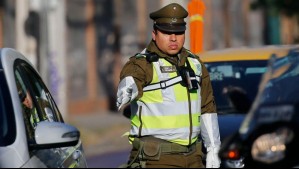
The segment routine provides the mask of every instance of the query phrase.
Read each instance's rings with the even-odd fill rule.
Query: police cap
[[[174,33],[179,32],[184,32],[186,29],[186,22],[183,20],[188,16],[188,12],[180,5],[176,3],[172,3],[154,12],[150,13],[150,17],[154,22],[154,27],[162,31]]]
[[[18,81],[17,83],[17,88],[19,96],[19,97],[22,103],[25,99],[26,97],[26,96],[25,92],[24,92],[20,83]]]

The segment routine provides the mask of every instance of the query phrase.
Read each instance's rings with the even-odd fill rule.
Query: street
[[[127,161],[129,154],[129,150],[121,150],[123,151],[109,152],[104,154],[96,155],[92,156],[87,158],[87,163],[89,168],[117,168],[121,165],[127,162]]]
[[[129,131],[130,125],[130,121],[120,113],[114,112],[96,112],[82,115],[78,115],[72,116],[69,122],[78,128],[80,132],[88,165],[91,168],[116,168],[120,165],[126,162],[128,157],[131,146],[126,136],[123,136],[123,134]]]

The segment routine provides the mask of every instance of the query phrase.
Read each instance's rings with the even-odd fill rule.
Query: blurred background
[[[52,93],[65,119],[79,115],[80,118],[71,120],[79,123],[84,115],[93,114],[112,114],[116,113],[115,103],[116,99],[116,91],[119,80],[119,74],[122,67],[129,57],[141,52],[151,40],[152,22],[149,17],[149,13],[153,12],[170,3],[176,2],[188,9],[188,4],[195,0],[49,0],[0,0],[0,47],[15,48],[26,56],[38,70]],[[200,8],[203,31],[202,36],[190,36],[190,32],[187,28],[185,48],[190,48],[192,40],[202,42],[202,48],[199,52],[233,47],[287,44],[294,44],[299,42],[299,0],[197,0],[204,4]],[[84,125],[89,125],[94,118],[90,117]],[[190,24],[190,16],[186,19],[188,28]],[[123,128],[121,125],[116,128]]]
[[[115,101],[116,89],[119,79],[119,73],[122,66],[129,57],[141,51],[151,40],[152,21],[148,14],[171,2],[177,2],[188,9],[188,4],[193,0],[69,0],[0,0],[0,47],[8,47],[15,48],[24,53],[39,71],[49,87],[60,108],[61,112],[65,118],[72,114],[107,111],[115,111]],[[204,30],[203,37],[192,37],[197,41],[203,41],[203,50],[211,50],[231,47],[252,46],[258,46],[272,44],[290,44],[297,43],[299,39],[298,18],[299,10],[299,1],[294,0],[202,0],[204,6],[202,10]],[[190,48],[190,36],[188,28],[185,47]],[[186,21],[190,24],[190,16]]]

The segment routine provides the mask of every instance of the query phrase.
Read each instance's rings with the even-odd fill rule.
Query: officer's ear
[[[155,42],[156,39],[157,31],[154,29],[153,29],[152,34],[152,38]]]

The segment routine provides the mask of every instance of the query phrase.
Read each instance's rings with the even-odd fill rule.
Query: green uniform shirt
[[[148,62],[145,57],[140,57],[138,58],[134,56],[124,65],[120,75],[120,80],[128,76],[132,76],[133,77],[138,88],[138,95],[136,99],[140,98],[143,94],[143,88],[147,85],[152,81],[153,73],[153,68],[152,63]],[[201,95],[202,99],[201,104],[202,108],[201,112],[202,114],[209,113],[216,113],[216,107],[213,94],[213,91],[208,71],[202,61],[198,58],[198,59],[202,64]],[[180,55],[180,59],[176,56],[170,56],[163,53],[159,50],[153,41],[147,46],[147,51],[154,52],[160,56],[164,58],[174,65],[180,66],[185,64],[186,59],[189,54],[185,48],[182,49]]]

